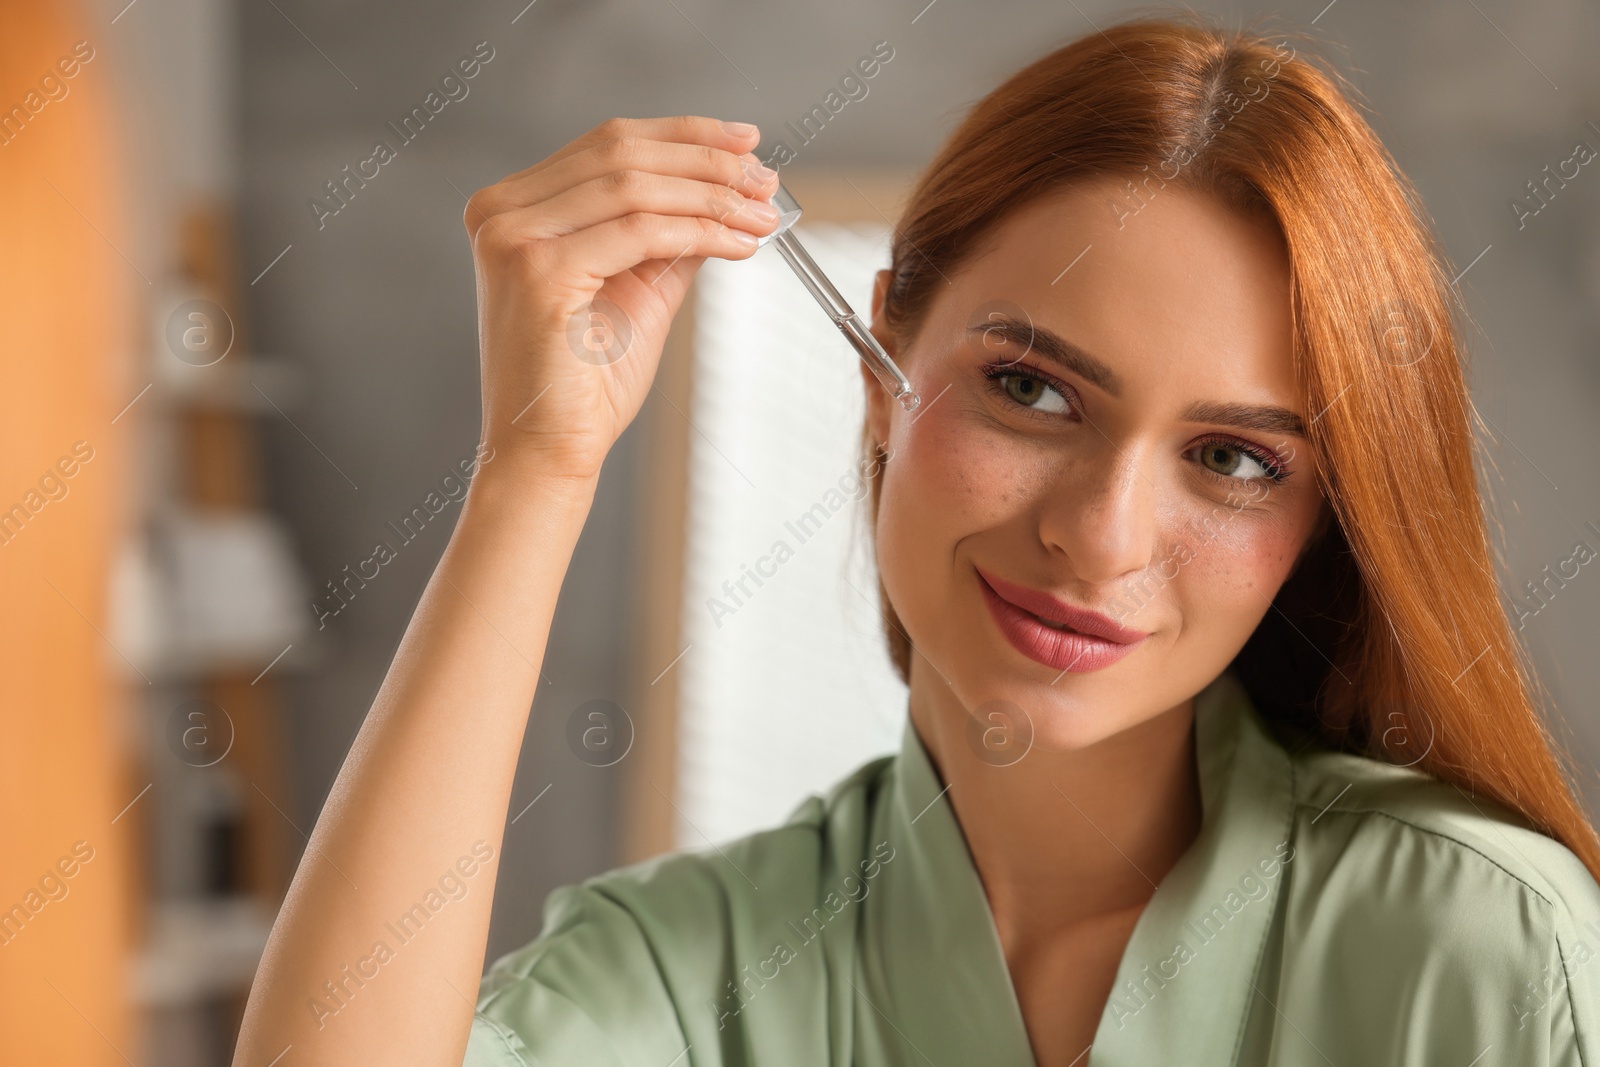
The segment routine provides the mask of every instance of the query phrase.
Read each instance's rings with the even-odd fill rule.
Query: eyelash
[[[1007,392],[1002,380],[1012,376],[1028,378],[1055,390],[1063,397],[1070,409],[1076,410],[1078,406],[1077,396],[1070,386],[1026,364],[1020,362],[1001,361],[984,364],[981,372],[990,383],[993,390],[1002,400],[1021,410],[1029,417],[1052,418],[1057,416],[1038,413],[1015,401]],[[1274,484],[1280,484],[1289,476],[1289,472],[1281,460],[1271,451],[1241,439],[1224,435],[1210,434],[1198,441],[1195,448],[1219,445],[1239,450],[1256,461],[1268,473],[1260,477]],[[1241,481],[1207,469],[1207,473],[1225,481]]]
[[[1289,472],[1280,459],[1271,451],[1236,438],[1216,435],[1210,435],[1200,441],[1196,447],[1204,447],[1215,444],[1239,450],[1252,458],[1268,472],[1260,477],[1274,484],[1280,484],[1288,478]],[[1207,471],[1225,480],[1239,481],[1213,471]]]

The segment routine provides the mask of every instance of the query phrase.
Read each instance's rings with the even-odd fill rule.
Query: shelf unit
[[[145,1061],[169,1067],[220,1067],[229,1063],[245,998],[290,876],[299,833],[284,765],[285,717],[277,681],[316,664],[309,645],[312,598],[286,526],[265,504],[258,453],[259,420],[285,418],[304,392],[292,360],[250,353],[234,266],[229,211],[215,200],[195,200],[182,211],[176,271],[152,300],[147,362],[151,377],[141,413],[146,463],[136,521],[113,574],[111,625],[117,660],[139,704],[139,756],[149,795],[129,811],[144,845],[136,949],[128,967],[129,998],[143,1014]]]

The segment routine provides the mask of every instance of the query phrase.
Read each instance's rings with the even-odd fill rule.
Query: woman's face
[[[1011,213],[937,295],[914,345],[895,355],[923,398],[919,410],[906,414],[866,371],[869,427],[888,446],[876,533],[882,581],[911,642],[913,698],[1013,718],[1020,708],[1032,744],[1055,749],[1081,748],[1178,707],[1223,671],[1262,619],[1316,527],[1323,504],[1304,430],[1315,414],[1300,407],[1292,361],[1288,259],[1275,228],[1236,213],[1212,197],[1168,186],[1139,205],[1099,179],[1053,192]],[[1097,625],[1069,610],[1097,612],[1122,630],[1114,640],[1076,635],[1039,622],[1039,614],[1080,631]],[[879,274],[874,333],[895,353],[878,313],[886,274]]]

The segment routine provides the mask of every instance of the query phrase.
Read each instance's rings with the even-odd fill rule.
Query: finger
[[[754,153],[737,154],[705,146],[627,138],[605,142],[565,160],[560,165],[531,178],[505,181],[504,194],[522,201],[514,205],[521,206],[551,197],[573,186],[623,170],[637,170],[717,184],[767,201],[778,186],[777,172],[761,165]]]
[[[618,170],[586,182],[548,199],[529,206],[518,219],[524,233],[539,238],[553,238],[634,213],[699,217],[743,229],[762,237],[775,229],[780,212],[765,201],[745,196],[726,185],[640,170]]]
[[[528,228],[541,220],[527,216],[534,208],[497,216],[480,234],[479,246],[513,266],[522,261],[546,279],[585,279],[596,283],[654,258],[672,262],[690,256],[744,259],[758,248],[755,234],[705,217],[641,212],[628,214],[554,238],[533,237]]]
[[[720,119],[690,115],[652,118],[633,118],[617,117],[608,119],[525,170],[506,177],[508,181],[551,168],[566,159],[612,140],[631,138],[715,148],[737,155],[754,150],[759,140],[759,130],[740,133],[730,131]]]
[[[779,184],[776,173],[761,166],[752,154],[739,155],[707,146],[624,137],[599,143],[542,172],[510,178],[480,191],[471,198],[465,222],[474,237],[484,218],[547,201],[581,184],[626,171],[641,171],[716,184],[765,201],[769,199]]]

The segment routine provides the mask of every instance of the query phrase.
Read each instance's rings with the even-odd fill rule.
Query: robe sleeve
[[[687,1046],[677,1012],[650,944],[634,916],[614,899],[586,885],[563,885],[546,899],[543,928],[537,939],[497,960],[482,981],[463,1067],[555,1067],[576,1063],[592,1067],[682,1064]]]
[[[1552,893],[1555,933],[1553,951],[1537,977],[1521,986],[1514,1011],[1519,1028],[1542,1010],[1547,1014],[1551,1067],[1579,1067],[1600,1064],[1600,957],[1600,888],[1576,859],[1568,853],[1565,876],[1554,880]]]

